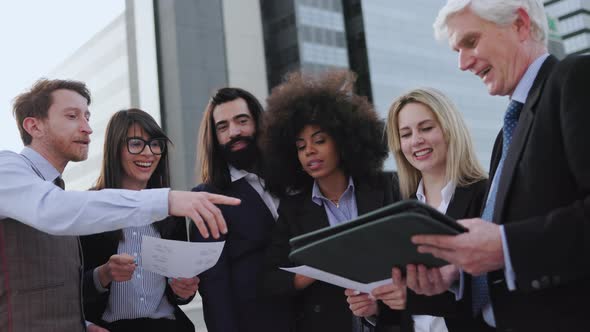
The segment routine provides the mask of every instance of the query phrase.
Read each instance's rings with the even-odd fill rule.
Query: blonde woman
[[[487,185],[487,175],[477,160],[469,132],[460,114],[449,98],[439,91],[431,88],[418,88],[410,91],[397,98],[390,108],[387,124],[387,131],[389,147],[396,161],[401,194],[404,199],[417,199],[456,219],[479,217]],[[452,266],[443,267],[442,271],[438,269],[427,270],[424,266],[411,266],[407,267],[408,286],[417,291],[407,290],[399,275],[394,285],[386,285],[374,290],[372,295],[387,306],[379,306],[376,313],[380,315],[378,321],[384,324],[396,322],[400,324],[403,331],[426,331],[430,332],[451,331],[469,331],[473,323],[470,314],[470,304],[456,301],[453,293],[447,292],[437,296],[428,297],[415,294],[431,295],[435,293],[434,288],[443,286],[447,287],[460,276],[458,270]]]

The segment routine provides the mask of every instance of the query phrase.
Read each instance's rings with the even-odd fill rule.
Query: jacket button
[[[313,311],[317,313],[321,312],[321,306],[319,305],[314,305],[313,310]]]
[[[531,286],[535,289],[539,289],[540,287],[541,286],[539,281],[537,280],[533,280],[531,284]]]

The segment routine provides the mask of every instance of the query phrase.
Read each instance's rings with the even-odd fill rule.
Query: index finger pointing
[[[233,197],[216,194],[206,193],[206,196],[209,201],[215,204],[230,205],[237,205],[241,204],[241,200]]]

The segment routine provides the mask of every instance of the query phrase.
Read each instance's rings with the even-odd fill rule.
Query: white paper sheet
[[[167,277],[178,278],[178,277],[187,278],[193,277],[201,273],[214,266],[218,260],[222,251],[225,241],[217,242],[202,243],[181,241],[161,239],[148,236],[143,236],[141,253],[142,259],[142,268]]]
[[[358,282],[333,274],[308,266],[303,265],[298,267],[286,268],[280,268],[283,270],[293,273],[299,274],[337,286],[349,289],[357,290],[363,293],[370,293],[374,289],[380,286],[392,283],[392,279],[391,278],[366,284]]]

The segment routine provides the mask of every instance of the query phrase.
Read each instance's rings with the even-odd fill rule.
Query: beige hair
[[[403,198],[408,198],[416,192],[422,174],[408,162],[401,150],[398,116],[400,112],[408,103],[419,103],[429,108],[440,125],[448,148],[446,160],[446,182],[452,181],[458,186],[465,186],[481,180],[487,178],[486,173],[477,159],[473,146],[470,133],[461,115],[450,99],[441,92],[432,88],[419,88],[410,91],[397,98],[390,108],[387,123],[387,132],[389,149],[393,154],[397,164],[400,189]]]

